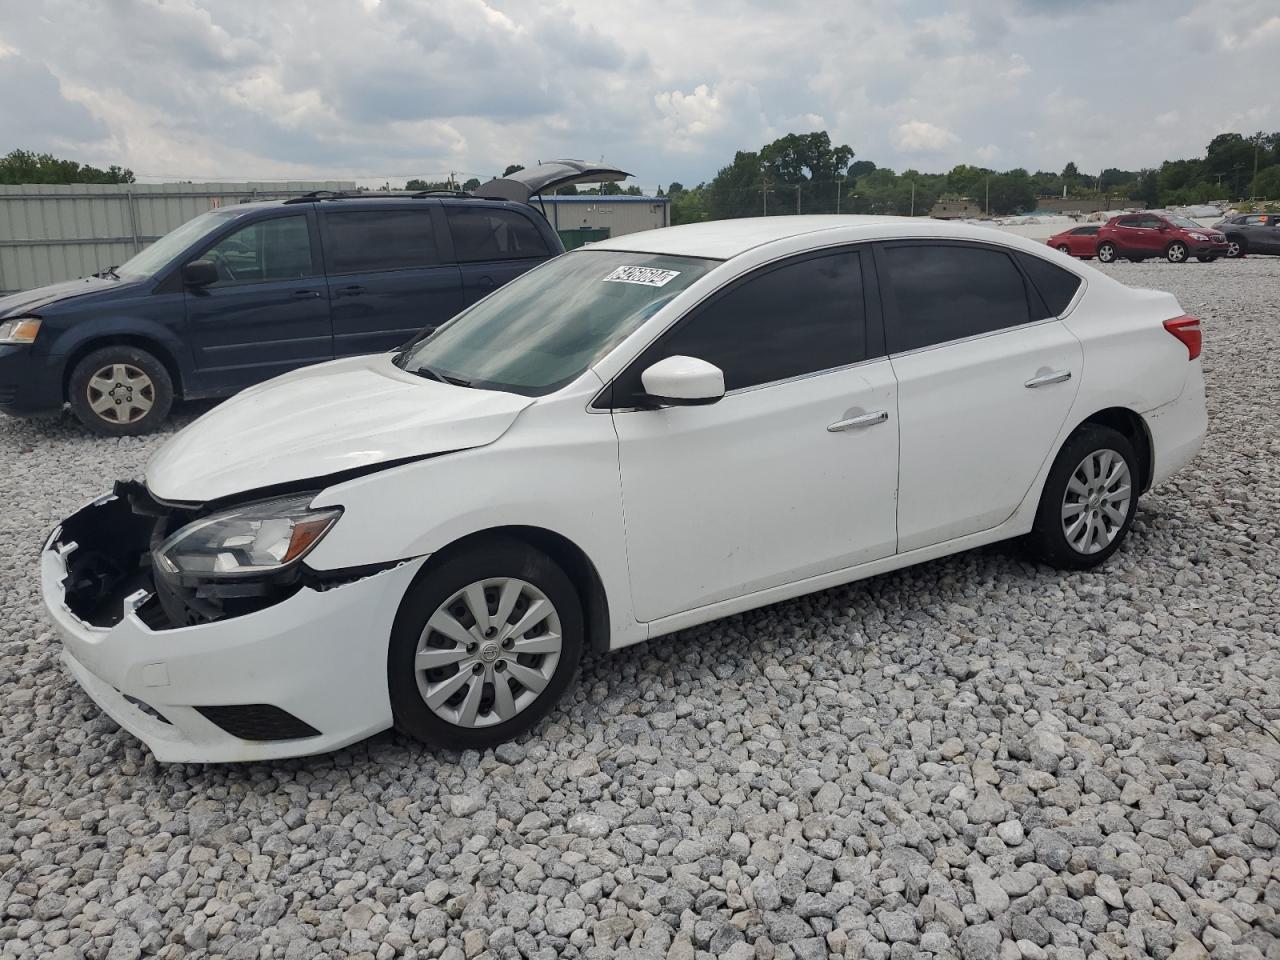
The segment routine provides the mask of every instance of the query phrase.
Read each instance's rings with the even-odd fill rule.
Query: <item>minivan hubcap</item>
[[[472,583],[453,594],[430,617],[420,637],[415,657],[415,674],[421,697],[435,715],[454,725],[471,728],[489,726],[509,720],[536,701],[553,676],[562,650],[562,625],[554,604],[537,586],[516,578],[491,578]]]
[[[1064,535],[1073,549],[1082,554],[1094,554],[1108,547],[1119,535],[1127,517],[1132,496],[1132,485],[1128,466],[1121,454],[1109,449],[1094,451],[1082,460],[1070,477],[1064,496],[1061,513]]]
[[[101,419],[114,423],[131,424],[143,419],[151,410],[155,401],[155,389],[152,380],[144,371],[130,364],[114,363],[99,369],[90,379],[86,388],[86,397],[90,407]]]

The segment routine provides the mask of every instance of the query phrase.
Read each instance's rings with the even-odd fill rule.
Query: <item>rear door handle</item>
[[[353,296],[365,293],[365,286],[357,284],[351,284],[346,286],[338,288],[337,293],[341,296]]]
[[[862,414],[835,422],[827,426],[827,431],[834,433],[871,426],[888,421],[888,411],[881,410]]]
[[[320,292],[313,290],[294,290],[291,295],[293,299],[310,299],[320,297]]]
[[[1025,382],[1024,386],[1028,388],[1037,388],[1046,385],[1064,382],[1070,379],[1072,375],[1071,370],[1061,370],[1038,375]]]

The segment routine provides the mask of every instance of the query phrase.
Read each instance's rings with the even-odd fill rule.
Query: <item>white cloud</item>
[[[955,134],[944,128],[925,121],[914,120],[897,125],[891,135],[891,141],[896,148],[906,153],[914,154],[921,153],[938,153],[958,140]]]

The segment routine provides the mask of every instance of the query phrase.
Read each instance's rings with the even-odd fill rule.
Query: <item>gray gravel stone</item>
[[[37,592],[37,551],[52,525],[119,477],[137,476],[164,436],[92,439],[69,419],[0,421],[0,490],[12,506],[0,512],[0,938],[6,960],[118,960],[142,956],[312,957],[593,960],[626,951],[639,958],[792,960],[826,953],[879,960],[916,956],[1100,960],[1129,955],[1192,960],[1266,957],[1280,932],[1280,650],[1274,570],[1280,569],[1280,384],[1274,358],[1280,355],[1280,257],[1203,264],[1114,264],[1106,272],[1134,285],[1170,289],[1203,321],[1211,431],[1204,452],[1186,472],[1142,497],[1129,542],[1097,572],[1069,573],[1029,564],[1013,544],[965,554],[748,613],[587,661],[563,705],[523,741],[488,752],[430,753],[386,733],[328,757],[243,767],[162,766],[94,706],[65,673]],[[179,424],[210,406],[181,406]]]

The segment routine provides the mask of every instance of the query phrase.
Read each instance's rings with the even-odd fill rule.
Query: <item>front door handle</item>
[[[875,425],[887,421],[888,417],[888,411],[881,410],[862,414],[837,421],[827,426],[827,431],[834,433]]]
[[[294,290],[291,295],[293,299],[311,299],[319,297],[320,293],[314,290]]]
[[[1064,382],[1070,379],[1072,375],[1071,370],[1061,370],[1038,375],[1025,382],[1024,386],[1028,388],[1036,388],[1046,385]]]

